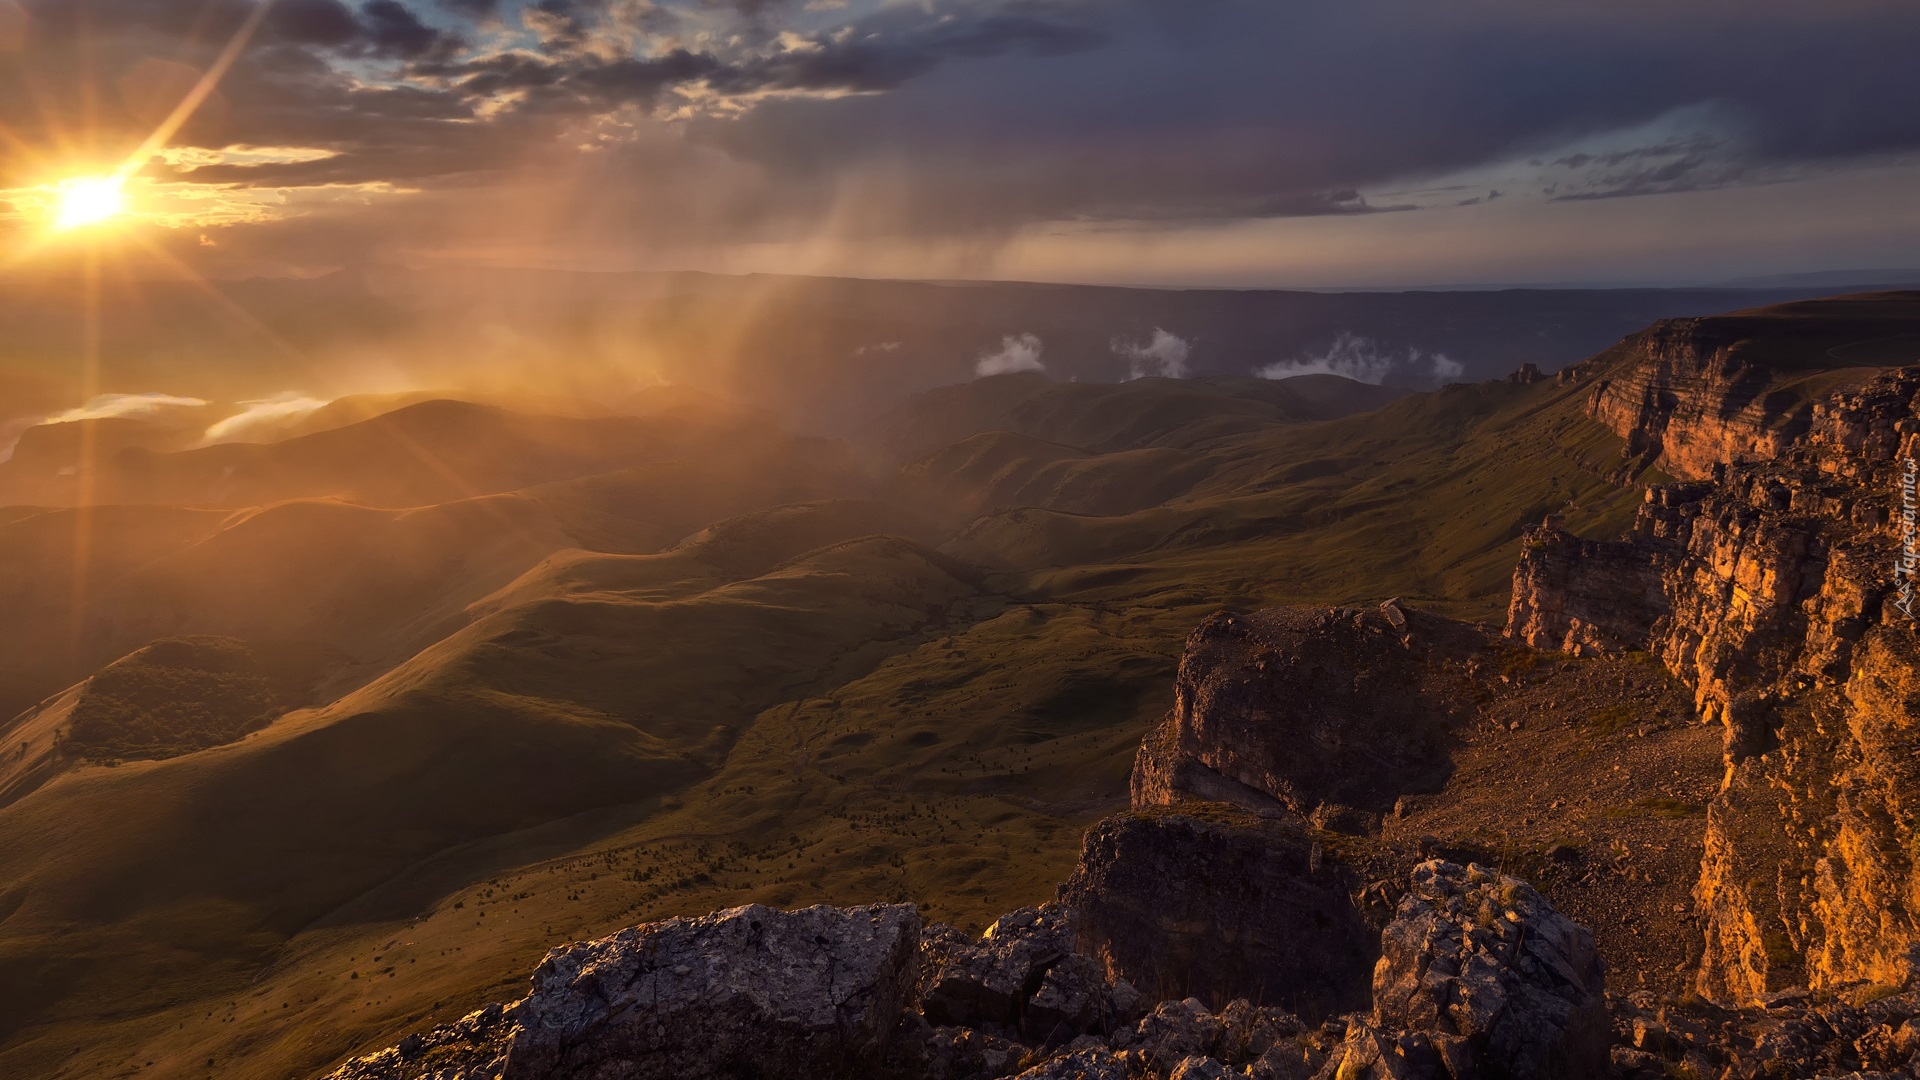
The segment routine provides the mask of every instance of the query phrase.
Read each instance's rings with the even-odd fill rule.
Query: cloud
[[[111,393],[96,396],[83,405],[47,417],[41,422],[54,423],[125,417],[141,417],[172,410],[207,406],[209,402],[203,399],[156,393],[135,394]]]
[[[80,406],[45,415],[24,415],[0,419],[0,464],[11,459],[20,439],[28,429],[43,424],[122,418],[149,418],[203,408],[211,404],[205,399],[159,393],[128,394],[124,393],[111,393],[96,396]]]
[[[409,57],[421,56],[440,46],[455,44],[439,32],[425,24],[409,9],[395,0],[368,0],[362,10],[368,42],[376,53]]]
[[[1801,0],[1531,5],[1512,0],[1302,0],[920,0],[916,3],[686,0],[279,0],[213,100],[177,137],[183,148],[280,147],[313,152],[298,161],[215,161],[175,171],[180,181],[266,191],[265,206],[298,188],[279,218],[306,217],[353,238],[358,258],[447,246],[444,235],[487,231],[563,249],[597,244],[639,250],[673,237],[680,252],[793,241],[958,238],[988,247],[1026,228],[1162,229],[1249,220],[1366,218],[1472,201],[1573,203],[1770,183],[1792,170],[1840,169],[1920,150],[1920,82],[1909,78],[1908,43],[1920,39],[1920,7],[1893,0],[1810,7]],[[149,60],[203,72],[253,9],[253,0],[23,0],[30,40],[0,84],[0,108],[18,145],[52,152],[81,130],[102,146],[132,145],[151,128],[152,115],[122,91],[132,70]],[[1470,169],[1485,172],[1471,190],[1430,205],[1381,193]],[[32,152],[0,161],[0,189],[28,182]],[[390,215],[358,185],[409,192],[407,210]],[[1691,109],[1699,124],[1679,133],[1649,126]],[[1521,185],[1497,170],[1538,158]]]
[[[29,417],[16,417],[0,421],[0,464],[10,461],[18,445],[20,438],[27,430],[40,422],[39,418]]]
[[[202,444],[243,441],[262,433],[271,435],[279,424],[308,415],[330,403],[326,400],[289,392],[269,398],[242,402],[243,410],[208,426]]]
[[[1161,328],[1155,328],[1146,343],[1136,343],[1115,339],[1112,343],[1113,351],[1118,355],[1129,360],[1129,379],[1156,376],[1170,378],[1185,378],[1192,347],[1189,342]]]
[[[1043,350],[1042,339],[1031,333],[1004,336],[999,349],[982,355],[975,364],[976,376],[982,377],[1023,372],[1043,372],[1045,368],[1041,358]]]
[[[1336,335],[1324,350],[1303,357],[1262,366],[1253,372],[1256,377],[1275,380],[1315,374],[1329,374],[1377,385],[1397,376],[1403,381],[1426,382],[1436,385],[1450,381],[1464,373],[1464,365],[1437,351],[1432,353],[1410,346],[1403,351],[1384,347],[1372,339],[1344,331]]]

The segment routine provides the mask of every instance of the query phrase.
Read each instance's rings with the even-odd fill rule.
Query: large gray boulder
[[[877,905],[844,909],[822,906],[787,912],[752,904],[698,918],[677,918],[630,928],[607,938],[554,950],[534,974],[532,994],[515,1009],[518,1028],[507,1059],[503,1080],[794,1080],[841,1075],[877,1064],[911,991],[921,923],[913,906]]]
[[[1603,967],[1589,932],[1562,916],[1528,884],[1478,866],[1463,866],[1436,860],[1417,866],[1395,917],[1382,934],[1382,954],[1374,970],[1374,1007],[1370,1018],[1349,1028],[1339,1075],[1345,1080],[1585,1080],[1606,1075],[1611,1026],[1603,998]]]

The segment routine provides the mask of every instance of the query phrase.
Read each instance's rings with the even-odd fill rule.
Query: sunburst
[[[58,199],[52,227],[60,231],[103,225],[123,215],[127,209],[125,179],[117,175],[100,177],[84,177],[67,180],[56,187]]]

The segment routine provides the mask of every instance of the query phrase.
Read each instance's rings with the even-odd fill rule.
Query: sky
[[[706,270],[1183,285],[1367,286],[1589,282],[1674,284],[1803,271],[1920,265],[1919,6],[1905,0],[659,0],[0,0],[0,268],[28,272],[110,249],[216,276],[299,275],[374,263]],[[104,225],[58,230],[74,180],[124,176],[125,211]]]

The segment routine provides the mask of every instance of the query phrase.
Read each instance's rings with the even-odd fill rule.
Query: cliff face
[[[1666,320],[1630,337],[1612,351],[1561,372],[1561,382],[1592,380],[1587,413],[1626,439],[1625,455],[1659,465],[1668,474],[1684,479],[1708,479],[1721,464],[1769,461],[1802,442],[1818,424],[1820,404],[1834,388],[1865,382],[1875,369],[1912,363],[1920,313],[1913,293],[1892,293],[1807,302],[1713,317]]]
[[[1627,453],[1658,453],[1670,471],[1708,480],[1651,489],[1624,543],[1584,542],[1549,525],[1526,532],[1507,633],[1535,647],[1579,651],[1649,650],[1693,690],[1701,718],[1726,727],[1726,777],[1709,813],[1706,849],[1695,895],[1706,931],[1698,988],[1709,996],[1739,1000],[1798,984],[1827,989],[1852,982],[1900,983],[1920,960],[1920,817],[1920,658],[1913,619],[1900,609],[1896,568],[1906,536],[1904,464],[1920,453],[1920,368],[1895,369],[1787,415],[1751,393],[1755,370],[1690,326],[1668,326],[1647,343],[1639,363],[1600,379],[1591,400],[1594,413],[1627,436]]]
[[[1628,340],[1639,362],[1597,382],[1588,398],[1587,413],[1627,438],[1627,454],[1655,459],[1671,474],[1689,479],[1709,476],[1715,463],[1731,460],[1770,460],[1807,429],[1811,417],[1806,403],[1788,396],[1769,394],[1770,372],[1735,357],[1741,333],[1715,320],[1683,319],[1666,321]]]

